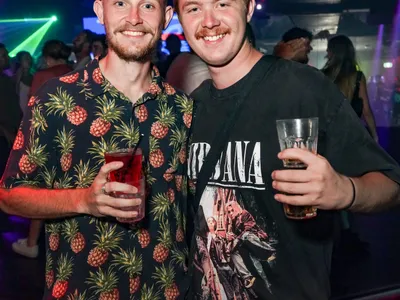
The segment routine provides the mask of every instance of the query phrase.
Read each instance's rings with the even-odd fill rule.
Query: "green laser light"
[[[51,19],[54,23],[56,21],[59,19],[55,16],[52,16]]]

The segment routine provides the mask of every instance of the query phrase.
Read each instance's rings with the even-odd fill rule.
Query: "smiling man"
[[[195,231],[190,262],[192,283],[189,299],[216,299],[327,300],[330,296],[330,266],[335,226],[339,210],[346,209],[362,212],[370,212],[399,203],[400,170],[397,165],[371,138],[339,90],[319,72],[307,66],[275,57],[265,56],[253,48],[245,36],[246,23],[250,21],[255,7],[255,0],[174,0],[188,44],[208,65],[212,79],[203,83],[192,95],[197,107],[189,159],[189,178],[197,183],[190,186],[197,193],[193,203],[195,214]],[[299,149],[292,149],[281,152],[276,130],[276,119],[319,117],[318,155]],[[313,206],[318,209],[316,219],[292,221],[285,217],[282,203]],[[302,160],[308,167],[304,170],[281,170],[283,159]],[[217,220],[212,235],[206,221],[212,219]],[[220,131],[232,118],[233,124],[229,130]],[[210,156],[216,157],[214,162],[209,161]],[[219,252],[214,251],[217,240]],[[228,141],[217,146],[226,137]]]
[[[7,213],[46,219],[47,258],[45,299],[183,299],[187,289],[186,261],[187,249],[184,230],[186,211],[186,169],[185,159],[192,104],[184,94],[177,92],[159,76],[159,72],[150,62],[163,28],[167,26],[172,16],[172,8],[163,0],[95,0],[94,9],[101,23],[105,24],[109,49],[107,56],[100,61],[94,60],[80,70],[47,82],[29,102],[30,109],[24,119],[14,145],[2,183],[7,189],[0,189],[0,208]],[[133,226],[119,222],[120,218],[133,218],[137,213],[131,208],[140,204],[140,199],[125,199],[109,197],[110,192],[138,193],[136,188],[121,183],[107,182],[108,173],[121,167],[121,162],[104,165],[104,152],[137,147],[142,149],[144,158],[143,167],[147,183],[145,204],[146,218]]]

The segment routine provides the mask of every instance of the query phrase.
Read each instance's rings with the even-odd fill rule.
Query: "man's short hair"
[[[282,39],[283,42],[289,42],[289,41],[301,38],[307,38],[311,41],[313,37],[312,33],[309,31],[305,29],[297,27],[294,27],[283,34]]]
[[[7,49],[5,45],[6,44],[0,43],[0,44],[0,49],[6,49],[7,51]]]

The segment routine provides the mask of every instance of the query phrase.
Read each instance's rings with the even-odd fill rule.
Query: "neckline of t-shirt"
[[[265,56],[262,56],[256,63],[248,73],[234,84],[226,88],[222,89],[217,89],[213,84],[211,80],[210,85],[210,93],[212,98],[215,99],[225,98],[234,96],[242,92],[242,88],[248,80],[249,76],[257,76],[258,72],[262,71],[262,60],[263,62]]]

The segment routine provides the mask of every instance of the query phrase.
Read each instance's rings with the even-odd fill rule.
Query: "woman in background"
[[[375,140],[378,141],[378,137],[376,129],[375,120],[370,105],[367,90],[366,79],[363,73],[359,71],[356,59],[356,54],[354,46],[352,42],[347,36],[339,35],[328,40],[327,57],[328,61],[321,71],[328,77],[338,86],[341,91],[350,102],[357,115],[364,120],[370,133]]]
[[[378,142],[378,137],[376,129],[375,120],[370,105],[367,90],[366,78],[363,73],[359,71],[356,59],[356,54],[354,46],[352,42],[347,36],[341,35],[332,38],[328,41],[327,52],[327,62],[321,71],[335,83],[344,95],[351,103],[352,107],[358,116],[364,120],[372,137]],[[341,211],[341,233],[339,246],[342,245],[346,251],[357,251],[357,253],[366,253],[369,244],[361,240],[357,233],[352,231],[352,215],[347,211]]]
[[[44,83],[53,78],[61,76],[72,71],[72,68],[66,63],[71,53],[71,49],[67,45],[60,41],[56,40],[48,40],[45,44],[42,50],[42,55],[46,62],[47,68],[37,72],[34,76],[31,89],[29,95],[35,95],[37,91]],[[28,237],[17,241],[12,244],[13,250],[17,253],[27,257],[34,258],[38,257],[38,242],[42,225],[42,220],[31,220]]]

